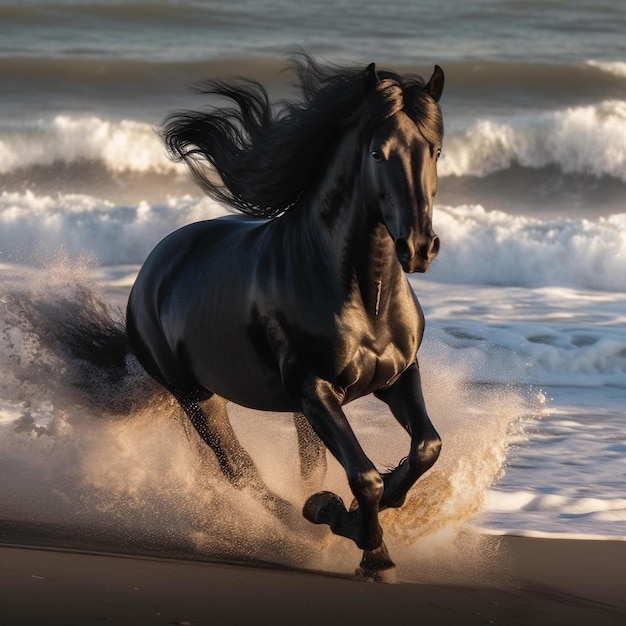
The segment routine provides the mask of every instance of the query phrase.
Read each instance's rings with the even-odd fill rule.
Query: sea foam
[[[435,206],[434,226],[444,245],[428,275],[436,280],[453,283],[540,287],[554,286],[613,291],[626,291],[626,213],[593,219],[573,218],[541,218],[512,215],[498,211],[488,211],[481,205]],[[61,251],[71,257],[88,256],[100,265],[140,264],[160,239],[184,224],[226,214],[224,207],[208,198],[191,196],[171,197],[156,203],[115,204],[107,200],[83,194],[40,195],[28,192],[1,192],[0,197],[0,262],[27,265],[40,265],[56,257]]]
[[[626,387],[626,311],[623,298],[612,292],[587,291],[561,287],[544,287],[532,289],[514,287],[449,284],[411,276],[410,281],[423,307],[427,322],[425,347],[432,345],[436,353],[440,353],[466,372],[466,378],[476,383],[552,385],[574,386],[579,389],[614,387],[621,395]]]
[[[536,287],[554,285],[604,290],[626,291],[626,213],[593,219],[556,217],[543,218],[508,214],[497,210],[489,211],[480,205],[436,206],[433,222],[442,243],[441,253],[428,274],[438,280],[449,282]]]
[[[584,106],[573,106],[559,110],[514,114],[507,116],[482,117],[463,126],[453,122],[447,130],[444,146],[444,157],[440,162],[439,173],[443,176],[485,176],[494,172],[507,169],[513,164],[537,168],[555,165],[565,174],[585,174],[599,177],[610,176],[626,182],[626,102],[619,100],[609,100]]]
[[[626,78],[626,62],[620,61],[606,61],[588,60],[586,65],[597,68],[602,71],[620,77]]]
[[[34,166],[46,166],[56,163],[100,162],[109,172],[162,173],[181,171],[180,167],[166,158],[164,149],[153,126],[144,122],[127,119],[111,120],[95,116],[58,115],[51,119],[39,119],[22,126],[14,126],[0,130],[0,174],[6,174],[13,171]]]
[[[139,264],[161,238],[185,224],[222,215],[226,212],[219,204],[207,198],[193,198],[189,196],[166,199],[162,202],[153,204],[143,201],[133,204],[115,204],[107,200],[83,194],[38,195],[29,191],[0,193],[0,262],[28,265],[43,265],[63,254],[72,258],[89,257],[98,265]]]

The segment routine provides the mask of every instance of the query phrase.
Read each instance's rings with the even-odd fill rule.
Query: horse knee
[[[419,467],[422,473],[426,471],[432,467],[439,457],[442,445],[442,442],[439,436],[435,434],[433,437],[422,440],[416,448],[414,454],[413,460],[415,465]]]
[[[358,473],[349,480],[350,486],[352,491],[360,505],[364,503],[378,503],[382,497],[384,490],[384,484],[383,479],[378,471],[372,469],[368,471]]]

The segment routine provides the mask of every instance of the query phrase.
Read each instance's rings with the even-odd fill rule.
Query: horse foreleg
[[[311,426],[305,415],[299,412],[294,412],[293,417],[297,436],[301,475],[307,486],[313,488],[320,488],[325,478],[327,468],[326,447]]]
[[[348,511],[340,498],[329,492],[320,492],[310,497],[304,507],[303,512],[306,519],[317,524],[328,524],[334,533],[351,539],[363,550],[375,550],[381,546],[383,533],[378,520],[379,502],[383,492],[383,480],[360,446],[344,414],[339,400],[330,384],[317,380],[309,387],[303,390],[302,409],[313,429],[325,445],[345,469],[350,487],[359,505],[357,510]]]
[[[396,573],[395,564],[390,557],[388,551],[384,542],[378,548],[374,550],[365,550],[359,568],[355,571],[356,577],[377,582],[396,583]]]
[[[248,452],[242,447],[231,425],[226,408],[227,404],[226,400],[216,395],[212,395],[207,399],[203,399],[197,394],[175,394],[183,409],[203,441],[212,449],[216,455],[221,471],[237,489],[250,487],[255,494],[259,496],[268,509],[283,517],[292,512],[291,504],[271,491],[265,484]]]
[[[408,456],[392,471],[383,475],[385,488],[380,504],[380,508],[399,507],[404,503],[407,493],[417,480],[435,464],[441,450],[441,440],[428,416],[424,400],[418,363],[414,362],[391,387],[375,394],[378,398],[387,403],[396,419],[407,431],[412,439]]]

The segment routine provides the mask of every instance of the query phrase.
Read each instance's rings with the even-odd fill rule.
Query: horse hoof
[[[395,563],[390,558],[386,545],[383,541],[378,548],[371,550],[364,550],[362,559],[360,563],[360,567],[356,570],[355,575],[358,579],[387,583],[397,583]]]
[[[388,568],[377,570],[371,570],[366,568],[360,567],[355,570],[354,579],[369,582],[373,582],[389,584],[393,584],[397,583],[397,574],[396,567],[394,566]]]
[[[322,491],[311,496],[304,505],[302,513],[305,518],[309,521],[316,524],[329,524],[332,516],[330,514],[331,510],[338,508],[345,509],[342,499],[332,492]]]

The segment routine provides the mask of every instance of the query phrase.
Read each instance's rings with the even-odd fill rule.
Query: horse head
[[[404,89],[395,80],[379,77],[373,63],[365,70],[365,88],[372,105],[383,111],[382,122],[375,126],[364,149],[362,160],[362,178],[366,205],[376,211],[393,239],[398,260],[405,272],[425,272],[438,252],[440,243],[432,225],[433,200],[437,189],[437,160],[441,152],[443,129],[438,102],[443,89],[444,79],[443,71],[438,65],[426,86],[414,85]]]

